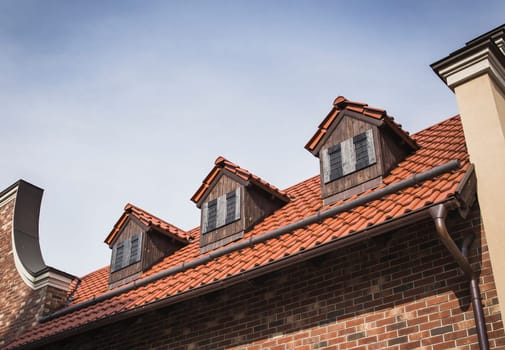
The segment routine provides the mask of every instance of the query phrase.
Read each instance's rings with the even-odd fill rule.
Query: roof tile
[[[237,176],[245,181],[251,182],[274,195],[285,202],[289,202],[289,198],[285,192],[280,190],[266,181],[233,163],[221,156],[219,156],[215,161],[215,166],[205,178],[202,183],[202,184],[192,197],[191,200],[197,204],[204,196],[210,188],[212,182],[217,177],[221,170],[225,170]]]
[[[101,302],[75,311],[39,325],[19,337],[12,346],[32,342],[47,336],[58,334],[83,325],[166,298],[218,281],[223,281],[230,277],[308,249],[340,239],[353,233],[358,234],[371,224],[378,225],[411,211],[420,210],[433,203],[444,201],[455,194],[456,189],[469,165],[461,123],[459,117],[454,117],[413,135],[420,148],[402,162],[385,177],[382,185],[378,189],[410,177],[413,173],[423,171],[457,158],[462,163],[462,168],[401,191],[370,202],[351,211],[341,213],[305,228],[286,233],[262,243],[220,257],[181,273],[168,276]],[[243,239],[258,235],[315,214],[321,209],[321,200],[319,176],[315,176],[283,191],[271,188],[292,200],[246,232]],[[184,233],[195,239],[157,264],[151,269],[143,273],[142,278],[195,259],[201,256],[199,248],[199,228]],[[83,277],[70,304],[75,305],[108,292],[108,266]],[[154,225],[182,234],[167,223],[132,206],[129,212]],[[226,169],[254,181],[264,183],[253,175],[222,158],[217,158],[216,167]],[[360,103],[352,103],[340,97],[335,100],[337,107],[347,103],[354,108],[358,108]],[[195,195],[201,198],[206,185],[205,181]],[[217,175],[214,168],[206,179]],[[348,199],[331,205],[335,206],[353,200]],[[432,155],[441,151],[436,157]]]
[[[317,149],[318,146],[341,111],[347,110],[365,115],[378,120],[382,120],[397,134],[408,144],[413,148],[416,149],[417,147],[416,143],[410,138],[409,133],[402,129],[401,125],[395,122],[393,117],[388,115],[385,110],[368,106],[368,105],[362,102],[351,101],[342,96],[338,96],[333,102],[334,107],[321,123],[319,125],[318,129],[305,146],[308,151],[313,152]]]
[[[118,234],[130,216],[134,217],[147,227],[153,227],[166,234],[176,239],[185,243],[192,238],[190,234],[179,228],[163,220],[132,204],[129,203],[125,206],[123,214],[115,225],[113,229],[104,242],[110,245]]]

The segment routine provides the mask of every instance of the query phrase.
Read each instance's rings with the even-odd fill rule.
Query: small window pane
[[[215,229],[216,228],[217,218],[217,198],[213,200],[208,202],[208,218],[207,231],[211,231]]]
[[[328,149],[329,158],[330,174],[330,181],[331,181],[343,176],[342,157],[341,148],[340,144],[338,144]]]
[[[133,237],[132,236],[130,250],[129,264],[131,264],[135,263],[140,260],[140,235],[137,235]]]
[[[235,220],[235,212],[236,196],[235,191],[231,192],[226,195],[226,221],[225,219],[226,224],[230,223]]]
[[[113,263],[113,270],[115,271],[120,269],[123,267],[124,249],[124,243],[122,242],[118,244],[115,249],[116,249],[115,259]]]
[[[204,204],[202,208],[202,232],[206,233],[233,222],[240,218],[240,188],[238,188]]]

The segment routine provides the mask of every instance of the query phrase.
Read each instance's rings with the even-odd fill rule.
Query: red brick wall
[[[55,308],[60,307],[65,298],[66,292],[61,291],[51,287],[45,287],[35,291],[28,287],[23,281],[19,275],[15,265],[13,253],[12,238],[12,225],[15,200],[12,200],[0,206],[0,317],[0,348],[14,338],[31,327],[36,324],[37,317],[55,310]]]
[[[322,257],[186,302],[94,330],[59,342],[47,348],[62,349],[255,349],[285,350],[334,349],[478,349],[477,340],[467,281],[463,277],[454,261],[436,238],[431,220],[394,232],[389,240],[378,238],[344,248]],[[471,261],[475,269],[482,265],[481,286],[491,348],[505,348],[505,336],[485,240],[478,237],[472,249]],[[465,222],[455,216],[450,218],[448,226],[459,244],[463,233],[474,229],[481,230],[478,211],[474,210]]]

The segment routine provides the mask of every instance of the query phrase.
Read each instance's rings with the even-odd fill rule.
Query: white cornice
[[[72,279],[65,275],[58,273],[58,271],[53,270],[50,268],[45,272],[39,275],[35,276],[30,273],[24,266],[21,261],[18,255],[17,250],[15,246],[14,233],[14,228],[12,231],[12,248],[15,265],[18,273],[27,286],[34,290],[36,290],[48,286],[67,291]]]
[[[4,206],[6,204],[10,201],[16,198],[18,187],[16,186],[9,191],[0,196],[0,207]]]
[[[496,38],[495,43],[505,56],[505,39],[501,37],[497,39]]]
[[[473,54],[455,61],[438,71],[439,76],[441,77],[452,90],[459,85],[478,76],[485,74],[489,74],[490,76],[503,91],[505,91],[505,68],[498,57],[496,55],[488,46]],[[497,43],[500,49],[501,54],[505,48],[503,40],[498,40]]]

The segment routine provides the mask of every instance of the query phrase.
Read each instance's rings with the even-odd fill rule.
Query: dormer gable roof
[[[443,172],[429,179],[343,211],[331,217],[295,229],[292,224],[317,215],[321,210],[319,184],[319,176],[314,176],[290,187],[285,192],[292,198],[290,202],[245,233],[243,240],[236,243],[234,250],[224,247],[219,254],[201,253],[196,239],[164,259],[142,274],[143,284],[132,283],[120,289],[110,291],[108,283],[109,267],[103,268],[83,277],[77,287],[69,306],[54,314],[29,331],[19,336],[8,348],[26,345],[31,346],[42,345],[48,339],[59,336],[63,337],[70,332],[121,319],[130,313],[164,307],[194,297],[194,292],[208,293],[244,280],[248,276],[258,276],[258,272],[286,267],[286,262],[295,263],[342,247],[358,238],[372,237],[372,233],[384,233],[411,222],[413,217],[422,217],[434,205],[444,203],[456,206],[463,191],[475,185],[475,181],[467,181],[467,175],[474,174],[470,165],[460,118],[456,116],[412,135],[421,147],[390,172],[379,187],[327,206],[323,210],[340,206],[384,188],[415,177],[422,173],[457,160],[461,166]],[[252,241],[253,237],[275,233],[261,243],[243,244]],[[200,232],[198,227],[189,232],[197,238]],[[281,232],[281,228],[290,228]]]
[[[128,203],[124,208],[124,212],[120,218],[116,223],[104,242],[111,246],[115,239],[130,217],[133,217],[147,227],[156,229],[159,232],[183,243],[187,243],[191,240],[191,236],[185,231],[163,220],[132,204]]]
[[[378,125],[378,126],[385,125],[391,129],[396,134],[413,150],[417,150],[419,148],[417,144],[410,136],[408,132],[402,129],[402,126],[394,121],[394,117],[388,115],[385,110],[368,106],[368,104],[361,102],[351,101],[342,96],[338,96],[333,103],[333,107],[323,121],[319,124],[318,129],[305,146],[306,149],[315,155],[318,156],[320,148],[327,136],[334,123],[341,116],[343,111],[348,111],[357,113],[369,118],[371,122]]]
[[[281,190],[243,168],[235,164],[220,155],[215,161],[215,166],[209,173],[202,182],[202,184],[192,197],[191,200],[199,207],[211,188],[214,181],[218,178],[221,173],[226,172],[237,177],[247,185],[252,184],[271,194],[282,201],[287,203],[290,200],[286,192]]]

